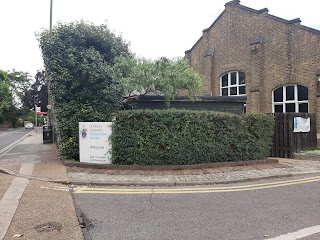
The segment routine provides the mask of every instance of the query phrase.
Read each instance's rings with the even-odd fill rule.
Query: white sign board
[[[41,112],[41,107],[36,106],[36,112]]]
[[[79,122],[79,146],[80,162],[92,163],[99,164],[111,164],[111,143],[109,139],[111,135],[112,131],[112,122]]]
[[[310,132],[310,118],[294,117],[294,132]]]

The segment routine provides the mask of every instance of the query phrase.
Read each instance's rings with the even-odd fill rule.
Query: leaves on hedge
[[[130,165],[134,164],[145,165],[190,164],[229,161],[237,161],[263,159],[269,156],[274,128],[274,122],[271,116],[260,114],[246,114],[242,116],[218,112],[178,110],[136,110],[132,111],[125,111],[117,113],[115,122],[113,127],[112,142],[113,148],[112,152],[114,164],[121,164]]]

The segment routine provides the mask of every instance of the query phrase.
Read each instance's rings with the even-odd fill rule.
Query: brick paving
[[[71,183],[98,184],[112,184],[116,185],[118,184],[131,185],[138,184],[152,185],[163,184],[174,185],[193,184],[208,184],[233,182],[251,180],[256,180],[265,178],[293,176],[299,174],[320,173],[320,161],[299,160],[287,159],[280,159],[279,163],[265,164],[250,166],[240,166],[212,168],[180,170],[167,170],[163,171],[155,170],[150,170],[146,171],[140,170],[121,170],[97,169],[74,167],[67,167],[69,178]]]

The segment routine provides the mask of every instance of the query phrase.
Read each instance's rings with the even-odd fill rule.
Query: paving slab
[[[28,239],[37,240],[58,239],[56,240],[74,239],[81,240],[83,237],[76,215],[71,196],[69,192],[68,186],[59,184],[45,182],[31,181],[27,187],[20,201],[19,206],[15,214],[4,240],[12,239],[15,234],[22,235],[19,239],[23,240]]]
[[[0,174],[0,201],[10,185],[12,181],[15,177],[5,174],[1,173]]]

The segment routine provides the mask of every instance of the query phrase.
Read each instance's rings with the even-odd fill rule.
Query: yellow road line
[[[320,181],[320,176],[316,177],[308,178],[301,179],[276,182],[260,184],[256,184],[241,186],[220,187],[216,188],[176,188],[160,189],[152,188],[148,189],[144,188],[138,189],[133,189],[125,188],[127,189],[103,188],[91,188],[83,187],[76,190],[75,193],[108,194],[171,194],[194,193],[210,193],[227,192],[231,192],[248,191],[266,189],[286,186],[302,184]]]

